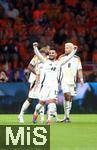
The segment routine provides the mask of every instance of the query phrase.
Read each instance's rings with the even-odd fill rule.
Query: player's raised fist
[[[36,42],[33,43],[33,48],[38,47],[38,43]]]

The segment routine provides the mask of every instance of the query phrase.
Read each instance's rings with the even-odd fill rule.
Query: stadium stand
[[[7,73],[7,74],[11,82],[13,78],[14,71],[18,68],[20,71],[20,78],[23,82],[24,76],[23,71],[27,66],[32,56],[34,55],[32,49],[32,43],[37,40],[40,44],[40,48],[46,45],[53,45],[58,49],[59,55],[63,53],[64,49],[64,42],[70,41],[78,45],[79,49],[77,54],[81,57],[83,63],[83,67],[85,76],[85,80],[89,80],[88,76],[94,73],[95,68],[97,68],[97,2],[94,0],[75,0],[71,1],[65,0],[52,0],[54,1],[48,0],[17,0],[19,1],[13,0],[0,0],[0,69],[4,69]],[[97,72],[96,77],[93,81],[97,81]]]

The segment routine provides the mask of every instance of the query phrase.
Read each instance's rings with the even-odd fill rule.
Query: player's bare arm
[[[34,42],[33,45],[34,52],[42,62],[45,62],[45,59],[40,52],[38,48],[38,43],[36,42]]]
[[[33,65],[31,64],[28,65],[28,70],[36,75],[36,73]]]
[[[79,69],[78,72],[78,76],[80,83],[81,86],[83,86],[84,82],[83,78],[83,74],[82,69]]]

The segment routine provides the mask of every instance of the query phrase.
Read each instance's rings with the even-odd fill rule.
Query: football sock
[[[40,121],[43,122],[44,120],[44,106],[42,106],[39,111],[40,115]]]
[[[27,110],[30,105],[29,101],[27,100],[23,103],[20,113],[20,115],[23,116],[24,112]]]
[[[35,108],[35,112],[38,113],[39,113],[39,110],[44,106],[42,105],[39,103],[38,103]]]
[[[54,116],[57,120],[57,111],[56,104],[55,103],[52,103],[48,104],[48,120],[51,120],[51,117]]]
[[[65,99],[64,104],[64,111],[65,115],[64,113],[64,119],[67,118],[69,118],[70,110],[70,101],[66,101]]]
[[[70,113],[72,106],[72,101],[70,101],[69,106],[69,113]]]

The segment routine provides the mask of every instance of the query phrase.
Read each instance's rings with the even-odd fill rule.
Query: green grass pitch
[[[53,121],[50,127],[50,150],[97,150],[97,115],[71,115],[71,123],[55,123]],[[19,115],[0,115],[0,125],[20,125],[20,123],[18,123],[17,116]],[[25,122],[23,125],[32,125],[31,119],[32,121],[32,115],[26,115],[24,116]],[[63,115],[59,115],[59,118],[62,119]]]

